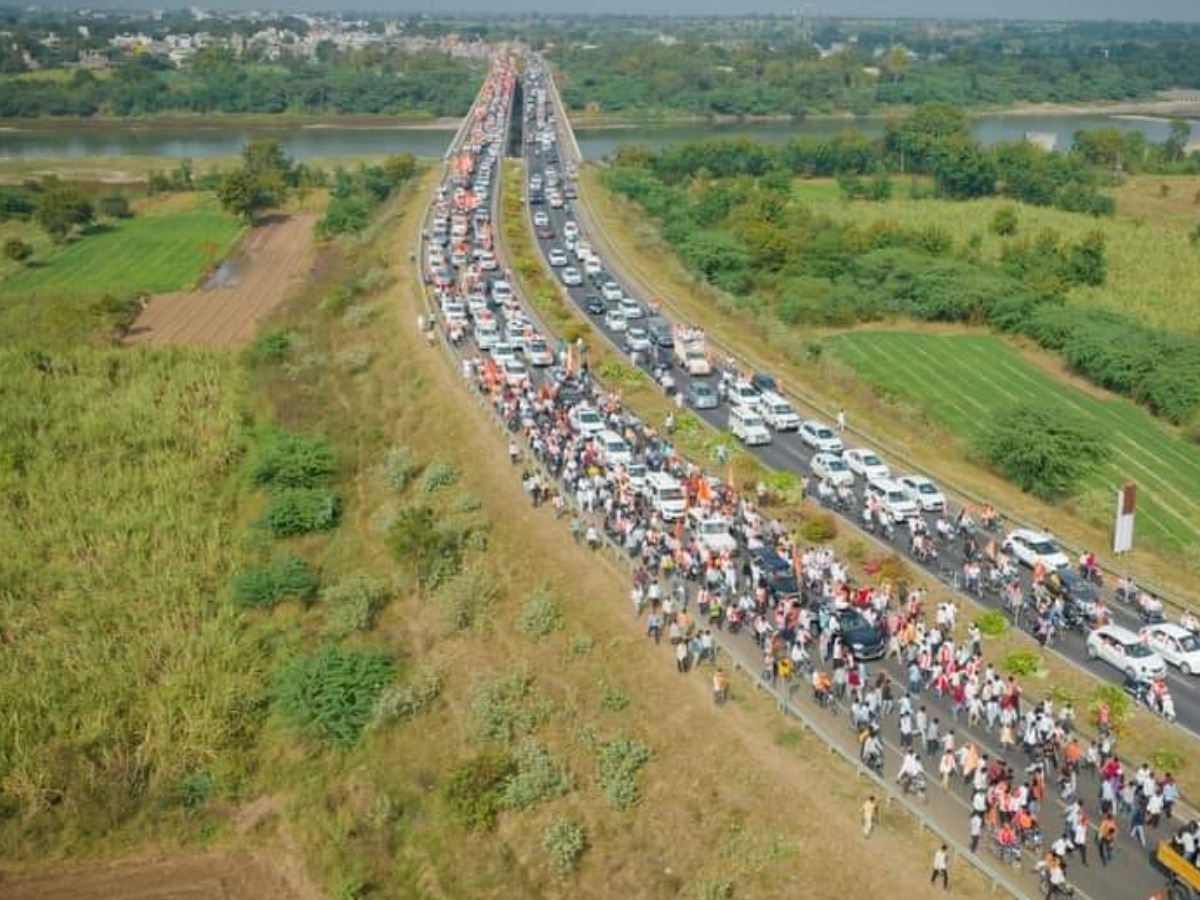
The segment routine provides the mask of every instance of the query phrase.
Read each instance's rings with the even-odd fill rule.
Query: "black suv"
[[[856,660],[875,660],[883,657],[886,651],[886,641],[882,630],[870,624],[861,613],[853,609],[848,609],[837,613],[840,636],[853,652]]]
[[[768,547],[759,547],[749,552],[752,576],[757,584],[760,579],[765,580],[768,590],[773,597],[785,599],[799,597],[800,593],[799,585],[792,565],[785,560],[777,553]]]

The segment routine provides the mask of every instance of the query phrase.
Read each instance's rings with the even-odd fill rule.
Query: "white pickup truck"
[[[682,324],[675,326],[673,333],[674,341],[674,354],[676,362],[691,376],[706,376],[713,372],[703,330]]]

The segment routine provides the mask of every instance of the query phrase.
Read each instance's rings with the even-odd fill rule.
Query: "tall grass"
[[[119,351],[77,348],[48,355],[0,351],[0,500],[5,508],[0,520],[0,711],[0,854],[12,857],[51,852],[104,834],[149,800],[170,798],[183,776],[205,771],[222,791],[234,789],[242,778],[265,704],[263,654],[223,590],[244,555],[234,528],[241,456],[240,371],[233,358],[184,349]]]

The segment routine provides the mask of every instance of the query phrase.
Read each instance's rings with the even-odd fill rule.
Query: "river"
[[[298,125],[284,127],[219,123],[190,125],[145,123],[64,125],[51,127],[6,123],[0,130],[0,158],[91,157],[158,157],[199,159],[236,156],[247,139],[278,138],[288,155],[301,160],[323,157],[377,157],[406,151],[421,157],[440,157],[453,137],[450,130],[396,126]],[[883,133],[882,118],[852,120],[818,119],[786,123],[645,125],[579,129],[577,135],[582,153],[589,159],[603,158],[624,142],[660,147],[704,137],[743,135],[775,144],[802,135],[826,136],[851,127],[873,136]],[[1160,142],[1169,134],[1166,120],[1098,115],[1061,115],[1057,116],[988,116],[972,119],[972,133],[985,144],[1022,137],[1028,132],[1054,134],[1058,149],[1067,149],[1076,130],[1107,127],[1142,131],[1151,141]]]

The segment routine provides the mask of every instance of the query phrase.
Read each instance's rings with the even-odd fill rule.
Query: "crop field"
[[[893,199],[882,203],[844,201],[836,184],[829,181],[796,181],[795,195],[816,211],[862,224],[886,220],[910,227],[938,226],[949,231],[961,246],[972,234],[981,237],[983,257],[998,259],[1003,241],[988,226],[1000,207],[1016,207],[1020,221],[1016,237],[1034,237],[1046,227],[1057,231],[1063,239],[1075,240],[1098,227],[1107,237],[1108,281],[1100,287],[1074,287],[1068,297],[1073,302],[1099,306],[1133,315],[1147,323],[1170,329],[1200,333],[1200,301],[1195,290],[1195,270],[1200,261],[1200,249],[1189,240],[1188,232],[1200,217],[1200,206],[1196,205],[1200,178],[1145,177],[1131,178],[1115,193],[1119,211],[1112,219],[1099,219],[1049,208],[1022,205],[999,197],[964,202],[928,199],[914,200],[905,196],[906,182],[896,181]]]
[[[235,526],[243,433],[241,373],[236,357],[183,350],[84,348],[47,352],[0,351],[0,491],[6,510],[0,518],[0,620],[5,652],[0,655],[0,703],[5,719],[0,739],[0,858],[48,858],[72,843],[102,843],[142,800],[171,795],[182,777],[206,766],[235,782],[254,730],[249,724],[262,686],[262,653],[234,607],[220,596],[245,547]]]
[[[35,255],[34,262],[0,281],[0,331],[9,339],[25,334],[55,335],[56,340],[84,335],[94,323],[86,321],[89,308],[106,295],[121,298],[190,288],[204,270],[225,256],[243,231],[243,223],[221,211],[212,197],[190,196],[147,204],[135,217],[106,224],[106,229],[58,248],[47,248],[46,255]]]
[[[1016,403],[1034,403],[1046,408],[1072,412],[1094,422],[1109,437],[1113,453],[1109,461],[1092,474],[1082,488],[1080,512],[1103,523],[1111,516],[1115,489],[1131,479],[1139,485],[1137,537],[1176,548],[1200,542],[1200,458],[1193,447],[1131,403],[1074,388],[1039,370],[1001,340],[987,336],[935,335],[906,332],[862,331],[838,335],[827,340],[832,352],[865,379],[885,391],[896,393],[923,406],[934,420],[962,439],[970,440],[995,413]]]

